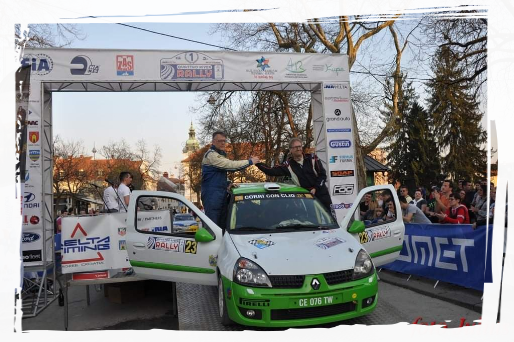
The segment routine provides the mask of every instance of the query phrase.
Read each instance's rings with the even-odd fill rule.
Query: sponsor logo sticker
[[[354,192],[354,184],[337,184],[333,186],[333,196],[342,195],[352,195]]]
[[[134,76],[134,69],[135,65],[134,56],[132,55],[117,55],[116,58],[116,65],[117,75],[120,76]]]
[[[39,234],[35,233],[23,233],[22,236],[22,243],[31,243],[39,240],[41,236]]]
[[[126,250],[126,240],[120,240],[119,243],[119,250]]]
[[[348,89],[348,85],[342,84],[325,84],[324,87],[326,89]],[[338,69],[342,69],[338,71],[344,71],[344,69],[342,68],[336,68]],[[327,69],[326,71],[328,71]]]
[[[271,246],[276,244],[274,242],[266,239],[254,239],[247,242],[260,249],[263,249]]]
[[[181,53],[169,58],[160,59],[160,73],[161,79],[166,80],[188,79],[203,80],[210,80],[215,79],[220,80],[224,78],[224,67],[222,59],[214,59],[204,53],[190,52]]]
[[[29,158],[34,162],[38,161],[40,156],[40,150],[29,150]]]
[[[39,132],[34,131],[30,131],[32,132],[29,132],[29,140],[32,144],[36,144],[39,140]]]
[[[197,245],[196,241],[164,237],[149,237],[146,245],[148,249],[167,251],[177,252],[182,253],[196,254],[197,249]]]
[[[127,235],[126,234],[126,227],[121,227],[123,228],[118,228],[118,235],[123,236]]]
[[[353,155],[339,155],[337,156],[330,156],[329,161],[329,163],[352,163],[353,161]]]
[[[329,249],[333,247],[346,242],[346,241],[340,238],[336,237],[326,237],[320,239],[316,241],[316,246],[317,246],[322,249]]]
[[[335,129],[327,129],[327,132],[330,133],[349,133],[351,132],[351,128],[337,128]]]
[[[73,75],[90,75],[93,73],[98,73],[99,71],[99,67],[101,66],[95,65],[94,65],[89,57],[84,55],[80,55],[73,58],[70,63],[72,66],[72,68],[70,68],[70,73]]]
[[[53,69],[53,61],[51,57],[45,54],[28,54],[30,55],[25,55],[21,62],[22,67],[29,67],[32,74],[40,75],[40,76],[49,74]]]
[[[359,234],[360,243],[362,244],[382,239],[386,238],[391,237],[391,231],[389,227],[379,227],[377,228],[373,228],[360,233]]]
[[[38,224],[40,220],[38,216],[34,215],[32,217],[31,215],[30,222],[30,223],[34,225]]]
[[[217,262],[218,256],[210,255],[209,256],[209,265],[213,267],[216,267],[217,266]]]
[[[350,148],[351,146],[351,141],[346,139],[342,140],[330,140],[329,145],[332,148]]]
[[[335,210],[347,209],[351,208],[352,204],[353,203],[341,203],[337,204],[331,204],[331,208]]]
[[[350,177],[354,176],[354,170],[336,170],[334,171],[330,171],[331,178],[332,177]]]

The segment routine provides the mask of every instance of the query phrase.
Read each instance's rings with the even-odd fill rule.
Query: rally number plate
[[[302,308],[311,307],[324,306],[341,303],[342,301],[342,295],[331,295],[329,296],[324,296],[304,298],[292,299],[290,302],[290,308]]]

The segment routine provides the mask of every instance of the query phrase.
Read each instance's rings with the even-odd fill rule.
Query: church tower
[[[191,124],[189,130],[189,139],[187,140],[185,145],[183,149],[183,153],[187,155],[190,153],[195,151],[199,149],[200,147],[199,143],[195,136],[195,130],[193,126],[193,122],[191,120]]]

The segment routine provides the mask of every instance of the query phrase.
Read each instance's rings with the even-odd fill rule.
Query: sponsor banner
[[[30,81],[30,66],[16,69],[5,77],[0,85],[0,122],[2,126],[0,133],[0,181],[0,198],[2,205],[0,212],[0,292],[20,292],[23,284],[22,226],[24,198],[23,193],[27,155],[27,122]]]
[[[118,234],[118,228],[126,228],[126,213],[115,213],[103,215],[93,216],[62,217],[62,230],[61,234],[62,252],[62,273],[88,272],[103,270],[124,268],[130,266],[126,249],[125,238]]]
[[[137,215],[137,228],[139,231],[152,232],[162,232],[171,233],[172,228],[171,225],[171,215],[169,210],[152,210],[150,211],[138,211],[136,215]]]
[[[491,263],[491,255],[493,226],[483,227],[473,230],[471,225],[452,225],[450,230],[447,225],[433,224],[405,224],[405,238],[400,256],[394,262],[381,267],[395,271],[442,281],[482,291],[484,286],[484,282],[492,282]]]
[[[30,266],[41,265],[43,262],[43,248],[46,244],[46,255],[47,261],[53,260],[52,249],[52,244],[54,241],[50,238],[44,245],[43,236],[43,232],[41,228],[35,228],[31,227],[24,227],[22,231],[21,238],[21,247],[23,262],[23,266]]]
[[[496,254],[496,259],[498,267],[498,271],[500,274],[500,282],[507,284],[514,287],[514,229],[497,226],[495,226],[494,233],[495,238]]]
[[[333,207],[337,216],[338,221],[344,217],[356,196],[355,189],[357,185],[355,171],[355,162],[354,158],[355,152],[350,101],[350,86],[348,82],[324,82],[322,88],[322,92],[326,138],[327,164],[328,182],[331,192]],[[343,195],[344,200],[341,199]]]
[[[341,97],[341,101],[346,101],[350,98],[344,94],[344,89],[337,88],[347,86],[337,84],[337,82],[349,82],[348,57],[344,55],[297,54],[281,53],[264,53],[242,52],[233,54],[222,51],[135,51],[113,51],[66,49],[60,50],[44,50],[27,48],[21,64],[31,67],[32,79],[51,80],[105,80],[178,81],[183,80],[240,82],[271,81],[290,81],[327,82],[329,89],[343,91],[342,95],[335,95]]]

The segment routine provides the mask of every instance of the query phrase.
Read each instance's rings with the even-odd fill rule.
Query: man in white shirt
[[[119,211],[122,212],[127,212],[127,209],[129,204],[130,198],[130,190],[128,186],[131,184],[133,178],[130,172],[121,172],[120,175],[119,180],[120,178],[120,183],[118,187],[118,194],[121,201],[120,205],[119,206]]]
[[[119,210],[119,206],[118,197],[116,193],[116,185],[112,185],[107,188],[104,191],[103,195],[104,201],[106,205],[105,211],[108,212],[118,212]]]

